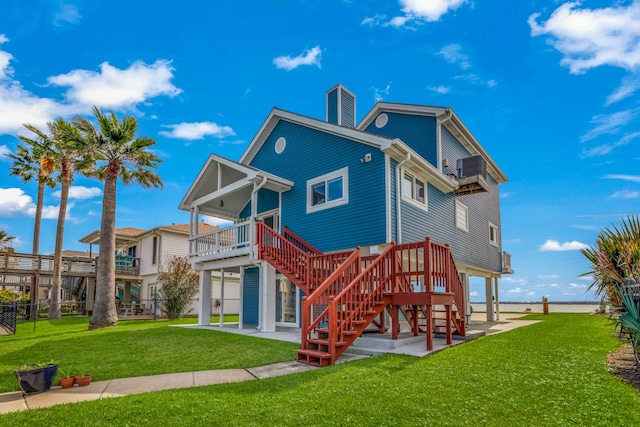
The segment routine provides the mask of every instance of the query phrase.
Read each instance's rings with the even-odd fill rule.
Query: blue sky
[[[118,188],[117,226],[145,228],[189,221],[189,214],[176,208],[208,155],[212,152],[237,160],[274,106],[324,120],[326,90],[340,82],[356,94],[358,120],[379,100],[451,107],[511,180],[501,188],[503,250],[510,252],[516,274],[500,279],[500,294],[502,301],[538,301],[545,295],[553,301],[590,300],[593,296],[584,292],[591,279],[578,276],[590,268],[577,249],[592,244],[600,229],[640,210],[640,127],[638,123],[640,79],[640,1],[609,2],[426,0],[372,1],[198,1],[176,2],[0,0],[0,153],[14,151],[23,122],[43,127],[49,119],[89,114],[92,105],[136,116],[142,134],[158,140],[154,150],[164,160],[159,170],[165,182],[165,189],[145,191],[136,186]],[[0,155],[0,228],[17,237],[15,250],[30,253],[36,186],[8,176],[10,163]],[[73,186],[64,243],[66,249],[88,250],[78,239],[99,228],[101,183],[78,177]],[[41,242],[42,252],[53,252],[59,193],[47,192]],[[472,293],[482,300],[484,289],[474,282]]]

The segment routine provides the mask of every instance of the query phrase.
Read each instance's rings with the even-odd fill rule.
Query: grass
[[[605,358],[607,354],[619,345],[606,318],[577,314],[529,315],[543,322],[501,334],[486,337],[420,359],[406,356],[386,356],[371,358],[298,374],[258,381],[151,393],[55,407],[0,416],[2,426],[41,425],[144,426],[243,425],[293,425],[401,425],[511,426],[580,425],[599,426],[640,424],[640,393],[607,373]]]
[[[122,321],[114,328],[88,331],[89,318],[83,317],[37,322],[35,334],[32,323],[19,324],[16,336],[0,336],[0,393],[20,389],[12,371],[19,365],[55,360],[63,372],[72,374],[91,373],[95,381],[138,376],[212,369],[245,368],[295,359],[296,344],[262,339],[208,330],[174,327],[168,325],[196,323],[196,319],[190,318],[173,321]],[[225,321],[235,321],[230,316],[225,316]]]

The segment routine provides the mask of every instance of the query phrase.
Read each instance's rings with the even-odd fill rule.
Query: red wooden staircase
[[[285,227],[282,236],[261,222],[257,227],[258,258],[266,260],[301,289],[305,294],[302,303],[302,332],[301,349],[297,350],[299,361],[318,366],[331,365],[373,322],[383,334],[385,328],[383,311],[387,309],[391,316],[392,339],[396,339],[400,330],[400,313],[408,321],[414,334],[426,333],[427,350],[433,349],[433,332],[444,332],[450,345],[453,333],[465,336],[464,290],[448,246],[436,244],[427,239],[423,242],[398,245],[392,243],[379,255],[363,257],[359,248],[353,251],[324,254]],[[434,307],[439,308],[442,315],[434,317]]]

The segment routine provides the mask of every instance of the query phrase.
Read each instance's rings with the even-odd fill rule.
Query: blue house
[[[353,302],[363,296],[353,296],[354,288],[380,299],[360,308],[358,322],[382,328],[391,319],[394,333],[404,321],[427,333],[438,332],[432,309],[444,306],[448,322],[445,329],[463,334],[469,315],[469,276],[485,278],[488,320],[497,312],[498,280],[502,274],[512,273],[509,254],[502,252],[499,187],[508,179],[451,108],[379,102],[356,124],[356,96],[340,84],[326,93],[326,120],[320,120],[273,108],[238,162],[213,154],[207,160],[179,206],[190,213],[190,256],[195,268],[205,273],[215,270],[241,273],[240,327],[272,331],[281,324],[302,327],[305,346],[305,327],[310,327],[306,341],[319,341],[309,350],[328,350],[325,341],[336,338],[321,328],[329,323],[328,303],[349,288]],[[199,324],[209,324],[211,293],[210,274],[201,274]],[[197,228],[202,214],[234,221],[232,226],[204,234]],[[357,333],[344,329],[337,339],[348,341]],[[344,316],[348,303],[335,303],[338,317]],[[377,290],[369,286],[375,280],[382,287]],[[350,273],[345,261],[356,267]],[[318,288],[326,295],[319,298]],[[315,303],[307,303],[316,294]],[[441,296],[453,295],[452,301]]]

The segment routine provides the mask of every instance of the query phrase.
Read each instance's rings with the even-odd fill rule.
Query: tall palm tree
[[[60,293],[62,281],[62,254],[69,189],[73,180],[74,171],[83,171],[87,161],[85,145],[82,139],[78,137],[78,131],[68,122],[58,119],[47,124],[52,137],[53,144],[51,153],[59,171],[58,178],[61,184],[61,191],[56,234],[53,265],[50,309],[48,319],[57,319],[61,317],[61,306]]]
[[[118,178],[126,185],[136,182],[144,187],[162,187],[162,178],[152,170],[157,167],[161,160],[147,149],[155,144],[155,140],[142,136],[138,136],[138,122],[133,116],[123,116],[120,121],[112,110],[108,115],[94,106],[93,112],[98,124],[97,129],[89,119],[76,116],[73,121],[73,125],[80,133],[83,139],[90,149],[92,158],[96,163],[94,175],[104,183],[102,213],[99,242],[100,246],[96,283],[96,292],[94,308],[88,329],[112,326],[118,322],[115,302],[115,235],[116,193]]]
[[[33,139],[20,135],[17,137],[26,144],[24,145],[18,145],[16,152],[7,154],[13,161],[10,171],[10,175],[19,177],[23,183],[30,182],[36,177],[38,184],[36,207],[33,233],[32,250],[32,254],[37,255],[39,251],[40,232],[45,186],[52,188],[56,186],[56,181],[51,177],[57,167],[51,153],[53,143],[49,136],[34,126],[30,125],[23,125],[29,130],[36,135],[37,139]],[[31,304],[35,304],[37,297],[37,288],[36,277],[33,275],[31,285],[30,298]]]
[[[11,241],[15,239],[15,237],[14,236],[10,236],[5,232],[1,230],[0,231],[0,250],[6,250],[8,246],[7,246]]]

